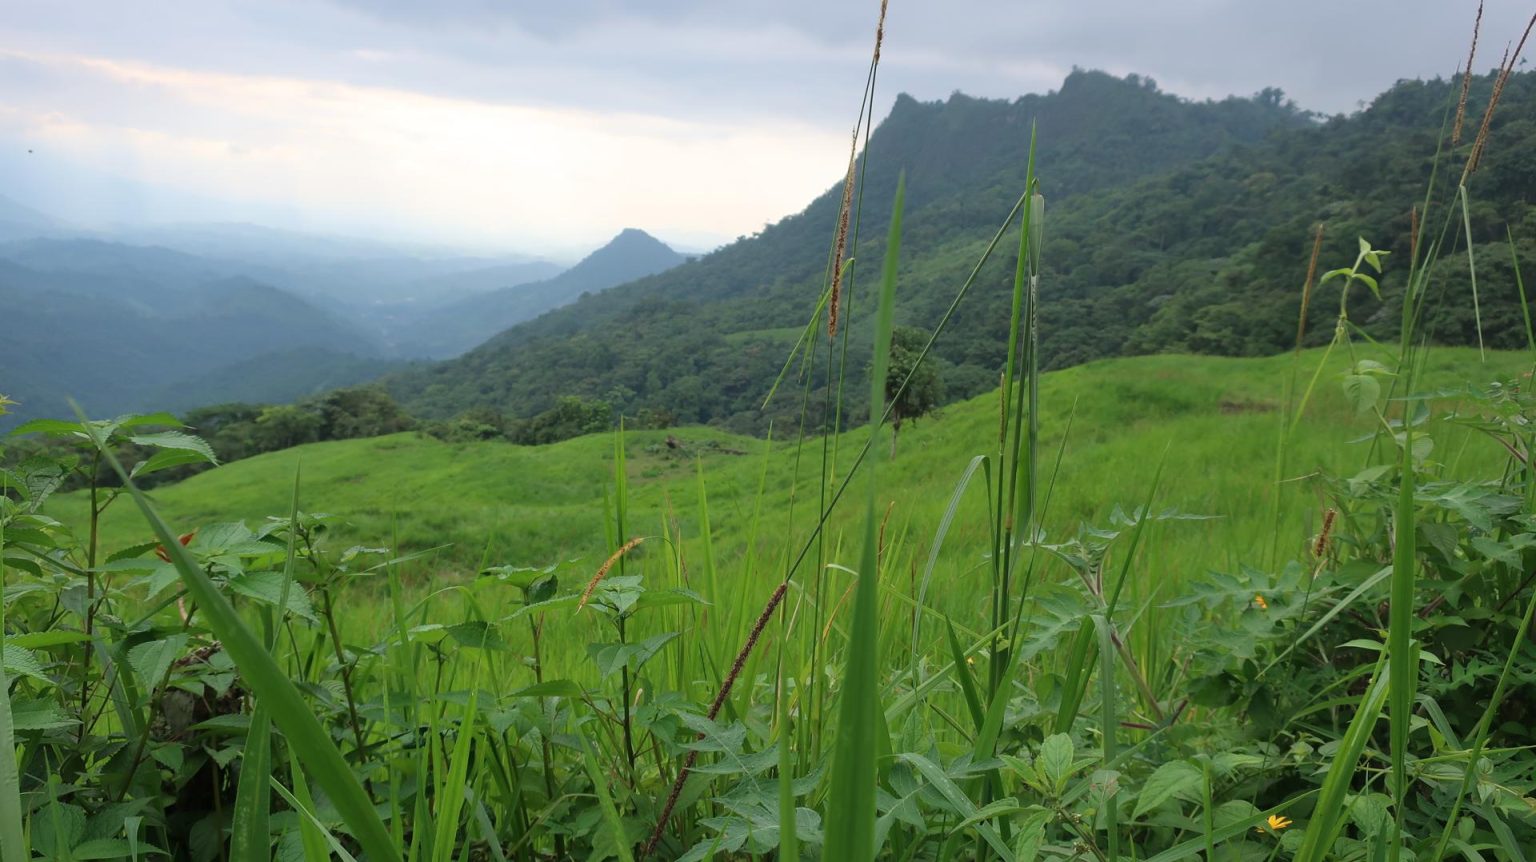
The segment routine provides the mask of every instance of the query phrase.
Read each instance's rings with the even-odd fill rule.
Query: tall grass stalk
[[[834,862],[863,862],[874,858],[877,728],[881,723],[879,715],[878,650],[878,539],[876,465],[867,470],[868,494],[865,517],[864,546],[855,594],[838,709],[838,725],[834,748],[829,801],[829,824],[822,858]],[[875,351],[870,383],[870,446],[877,464],[879,447],[875,446],[885,412],[885,381],[891,338],[905,188],[904,178],[899,180],[894,202],[875,325]]]

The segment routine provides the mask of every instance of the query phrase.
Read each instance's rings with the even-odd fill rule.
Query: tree
[[[885,386],[886,400],[892,404],[890,413],[893,432],[891,453],[894,458],[897,437],[904,422],[916,419],[931,412],[941,403],[944,393],[944,385],[931,358],[919,365],[918,360],[929,336],[924,330],[903,326],[894,328]]]

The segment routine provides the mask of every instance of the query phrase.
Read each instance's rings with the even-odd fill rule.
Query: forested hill
[[[1419,200],[1455,88],[1449,82],[1404,82],[1354,116],[1319,122],[1270,89],[1252,98],[1196,103],[1161,92],[1149,80],[1078,71],[1058,91],[1007,102],[956,96],[938,104],[902,97],[871,137],[862,197],[864,228],[852,319],[861,319],[898,173],[908,181],[898,321],[925,327],[935,322],[1022,188],[1031,129],[1038,129],[1037,165],[1047,202],[1042,336],[1045,364],[1058,367],[1105,355],[1175,349],[1230,354],[1273,353],[1294,339],[1297,302],[1314,222],[1329,223],[1326,265],[1349,265],[1358,233],[1386,247],[1406,246],[1408,207]],[[799,413],[795,398],[765,412],[758,409],[820,291],[841,188],[835,185],[799,214],[687,265],[586,298],[503,333],[459,359],[396,376],[388,384],[413,412],[436,417],[485,406],[524,416],[544,410],[563,395],[602,399],[631,416],[648,409],[676,422],[715,422],[757,433],[775,416]],[[1473,178],[1474,227],[1479,243],[1497,239],[1506,221],[1521,223],[1533,186],[1533,79],[1527,74],[1510,80],[1482,172]],[[951,398],[993,387],[1001,364],[1012,254],[997,254],[938,347],[943,378]],[[1507,340],[1507,301],[1485,298],[1484,323]],[[1436,331],[1460,340],[1467,335],[1454,313]],[[1483,78],[1474,89],[1471,110],[1477,113],[1491,83]],[[1373,310],[1361,302],[1354,317],[1365,321]]]

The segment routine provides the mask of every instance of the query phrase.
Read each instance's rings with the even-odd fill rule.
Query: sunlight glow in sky
[[[878,0],[788,0],[768,5],[737,0],[437,0],[162,0],[153,4],[8,0],[0,24],[0,194],[88,228],[126,222],[231,221],[560,256],[576,255],[630,225],[687,248],[711,247],[798,211],[841,176],[872,41]],[[1303,107],[1330,113],[1353,111],[1399,78],[1450,75],[1464,59],[1476,3],[1468,0],[1315,0],[1262,4],[1244,0],[1109,0],[1091,5],[969,0],[943,3],[892,1],[877,101],[877,120],[901,91],[936,100],[958,90],[995,99],[1054,89],[1073,66],[1150,76],[1169,92],[1201,100],[1280,86]],[[1517,0],[1489,1],[1478,69],[1489,68],[1532,11]]]

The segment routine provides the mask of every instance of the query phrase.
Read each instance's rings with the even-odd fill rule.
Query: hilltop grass
[[[1176,588],[1181,576],[1265,561],[1275,532],[1271,508],[1281,495],[1280,545],[1293,556],[1315,536],[1324,509],[1309,478],[1321,472],[1348,475],[1365,466],[1373,419],[1354,414],[1335,382],[1348,363],[1336,352],[1289,452],[1289,480],[1277,490],[1270,477],[1285,377],[1295,360],[1290,355],[1247,359],[1167,355],[1104,360],[1041,376],[1041,451],[1055,456],[1072,421],[1044,524],[1048,535],[1059,537],[1143,501],[1162,466],[1153,508],[1210,516],[1208,520],[1149,525],[1142,555],[1164,590]],[[543,446],[524,447],[499,442],[447,443],[413,432],[384,437],[313,444],[243,460],[154,491],[150,499],[176,529],[240,519],[253,526],[284,513],[294,476],[302,467],[304,511],[332,515],[330,546],[393,544],[400,553],[433,551],[404,572],[418,596],[470,578],[485,565],[543,566],[575,560],[592,569],[607,555],[602,501],[612,482],[612,435],[594,435]],[[770,443],[702,427],[627,433],[628,515],[634,535],[659,535],[675,521],[689,559],[700,558],[699,481],[707,487],[712,553],[725,583],[765,597],[777,575],[760,561],[809,528],[804,488],[798,519],[789,513],[797,447],[790,440]],[[998,423],[997,391],[949,407],[903,430],[881,482],[881,506],[890,532],[914,561],[928,555],[926,527],[939,522],[965,462],[986,450]],[[1475,348],[1443,348],[1432,354],[1421,385],[1448,391],[1436,408],[1448,414],[1457,404],[1453,391],[1477,379],[1513,378],[1531,367],[1523,354],[1492,351],[1484,362]],[[981,565],[989,542],[981,493],[968,493],[941,555],[955,578]],[[1485,471],[1503,455],[1490,441],[1444,421],[1436,428],[1437,456],[1453,474]],[[137,512],[121,505],[104,516],[101,536],[108,551],[143,543],[149,534]],[[979,579],[971,587],[944,591],[941,609],[964,617],[985,592]],[[54,497],[48,512],[83,531],[85,500],[79,493]],[[838,511],[828,522],[832,542],[855,535],[856,516]],[[861,432],[833,440],[834,464],[847,467]],[[757,572],[745,571],[753,519],[757,518]],[[1309,350],[1298,361],[1310,374],[1323,351]],[[352,622],[373,637],[382,633],[362,615]],[[685,449],[668,448],[667,437],[683,442]]]

